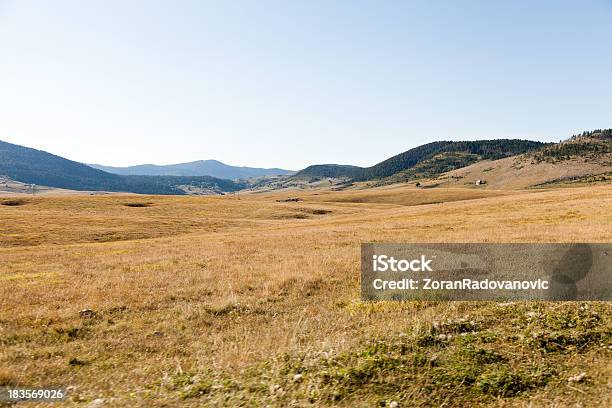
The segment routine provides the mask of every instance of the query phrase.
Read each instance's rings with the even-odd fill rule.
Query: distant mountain
[[[123,175],[149,175],[192,176],[209,176],[226,179],[244,179],[266,176],[286,175],[294,173],[292,171],[275,168],[258,168],[231,166],[215,160],[200,160],[186,163],[167,165],[161,165],[147,164],[125,167],[117,167],[105,166],[97,164],[90,164],[91,167],[111,173]]]
[[[583,133],[559,144],[513,139],[470,141],[441,141],[429,143],[406,151],[368,168],[347,165],[329,164],[310,166],[294,174],[289,171],[280,169],[263,169],[229,166],[214,160],[210,160],[164,166],[147,165],[119,168],[100,166],[96,168],[41,151],[0,141],[0,176],[6,176],[15,181],[65,189],[128,192],[148,194],[203,194],[235,191],[254,186],[248,182],[236,181],[201,174],[208,173],[234,179],[241,179],[274,175],[290,175],[281,179],[281,185],[307,180],[328,178],[347,178],[347,182],[377,180],[381,183],[403,182],[423,178],[434,178],[440,175],[470,166],[470,177],[484,178],[483,174],[487,173],[493,184],[493,175],[497,174],[500,183],[517,178],[516,169],[534,167],[531,173],[520,173],[521,178],[532,176],[536,169],[550,175],[532,180],[530,185],[549,182],[551,177],[563,178],[605,174],[612,168],[612,130],[607,129]],[[560,163],[566,168],[574,169],[561,177]],[[493,170],[489,163],[499,164],[499,170]],[[114,174],[100,169],[105,169],[124,174]],[[191,177],[184,174],[200,174]],[[479,166],[486,163],[486,167]]]
[[[190,191],[207,191],[211,192],[234,191],[241,189],[244,185],[233,181],[206,176],[194,177],[160,176],[126,176],[113,174],[42,151],[0,141],[0,174],[20,182],[74,190],[113,191],[131,192],[146,194],[184,194]]]
[[[334,164],[310,166],[296,173],[296,177],[304,176],[317,177],[345,177],[357,181],[362,181],[386,178],[398,173],[418,167],[420,174],[425,174],[430,177],[458,168],[467,166],[481,160],[494,160],[512,156],[544,147],[545,143],[533,141],[510,139],[500,139],[496,140],[466,141],[455,142],[451,141],[441,141],[429,143],[409,150],[367,168]]]

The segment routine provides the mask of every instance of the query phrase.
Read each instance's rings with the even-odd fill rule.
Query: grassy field
[[[70,386],[70,398],[59,406],[86,406],[100,397],[108,407],[231,406],[394,406],[393,400],[401,406],[612,406],[612,306],[604,302],[532,303],[454,302],[363,303],[359,299],[359,244],[363,242],[610,242],[612,237],[612,189],[609,185],[523,192],[468,189],[420,189],[401,187],[339,192],[319,191],[215,197],[121,196],[0,196],[0,385]],[[287,197],[302,197],[300,202],[276,202]],[[583,371],[587,375],[580,381],[567,381]],[[80,314],[81,309],[91,309],[94,313]]]

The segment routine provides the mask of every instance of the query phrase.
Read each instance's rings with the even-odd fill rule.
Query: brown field
[[[612,237],[612,189],[609,185],[524,192],[452,188],[422,189],[396,186],[369,190],[337,192],[324,191],[271,193],[218,197],[183,197],[120,195],[98,196],[78,195],[0,197],[0,385],[39,386],[70,386],[70,399],[53,406],[86,406],[99,397],[108,407],[233,406],[388,406],[392,400],[403,406],[612,406],[612,308],[608,302],[558,303],[428,302],[364,303],[359,300],[359,251],[361,242],[609,242]],[[431,337],[433,323],[449,337],[441,342]],[[567,378],[586,371],[585,380],[571,383]],[[300,196],[304,201],[286,203],[275,200]],[[93,315],[80,316],[80,309],[93,309]]]

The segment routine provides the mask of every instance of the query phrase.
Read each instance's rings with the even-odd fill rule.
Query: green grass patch
[[[477,318],[471,317],[435,322],[424,330],[406,328],[406,334],[373,339],[347,351],[336,353],[313,352],[281,355],[237,373],[208,370],[195,374],[178,374],[168,386],[181,398],[198,398],[212,405],[264,405],[284,406],[293,404],[346,405],[388,406],[391,401],[398,401],[403,406],[434,406],[442,404],[461,406],[485,405],[499,399],[526,398],[532,393],[543,390],[551,384],[565,383],[572,369],[571,360],[588,350],[602,350],[600,343],[608,344],[612,338],[609,324],[610,306],[603,303],[581,304],[576,303],[556,304],[521,303],[508,307],[498,307],[493,304],[479,309]]]

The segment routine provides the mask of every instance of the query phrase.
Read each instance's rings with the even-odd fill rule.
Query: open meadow
[[[498,303],[490,302],[428,302],[366,303],[359,301],[360,242],[610,242],[612,238],[612,186],[600,186],[515,191],[466,188],[417,189],[411,186],[339,191],[320,190],[201,197],[191,196],[85,195],[0,196],[0,385],[69,387],[69,399],[53,406],[86,406],[96,399],[101,407],[223,406],[390,406],[393,400],[404,406],[612,406],[612,306],[605,302]],[[584,371],[587,376],[573,382],[568,379]],[[296,202],[278,202],[291,197],[302,198]]]

